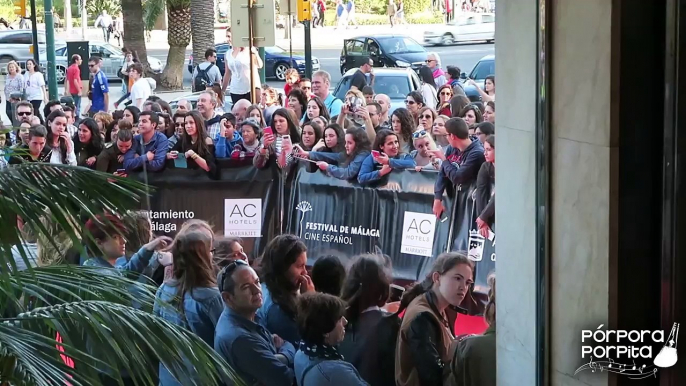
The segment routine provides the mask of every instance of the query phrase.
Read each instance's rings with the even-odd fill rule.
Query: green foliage
[[[23,240],[14,219],[21,217],[44,247],[59,238],[54,228],[62,229],[77,246],[80,240],[90,238],[80,229],[85,219],[101,213],[138,208],[150,192],[150,188],[138,182],[78,167],[37,163],[31,163],[0,169],[0,235],[0,267],[9,267],[0,270],[0,385],[100,385],[99,375],[106,371],[119,384],[122,369],[136,377],[139,385],[154,385],[151,375],[157,372],[157,360],[185,385],[216,385],[220,376],[242,383],[220,355],[193,333],[149,313],[154,300],[154,288],[124,276],[123,272],[104,268],[57,265],[30,267],[24,245],[15,241]],[[29,268],[17,273],[11,248],[14,244]],[[78,370],[65,365],[61,353],[74,360]],[[190,368],[196,372],[197,379],[186,379]],[[56,333],[63,339],[59,347],[55,344]],[[51,224],[47,225],[42,221],[47,215]]]
[[[121,11],[121,2],[114,0],[87,0],[86,7],[88,14],[93,16],[93,18],[97,17],[103,10],[107,11],[109,15],[118,15]]]
[[[360,14],[364,14],[387,15],[388,0],[356,0],[355,5],[356,13]],[[432,0],[404,0],[403,2],[406,19],[411,15],[417,13],[422,13],[430,11],[432,2]],[[337,5],[332,1],[327,1],[327,11],[331,10],[335,11]],[[397,6],[398,0],[395,0]]]

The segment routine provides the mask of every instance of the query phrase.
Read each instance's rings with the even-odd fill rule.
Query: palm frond
[[[16,225],[16,220],[18,216],[31,225],[35,233],[43,236],[54,243],[55,231],[47,227],[41,219],[48,214],[56,226],[62,229],[75,245],[80,245],[80,239],[88,239],[88,236],[83,237],[80,227],[74,224],[83,224],[84,220],[106,212],[124,213],[128,209],[138,209],[143,198],[149,194],[149,189],[146,185],[130,179],[114,177],[110,174],[102,173],[79,167],[38,163],[27,163],[0,170],[0,257],[0,277],[6,278],[6,266],[16,269],[10,248],[23,239]],[[29,265],[26,253],[22,254],[24,262]]]
[[[166,0],[146,0],[143,4],[143,21],[145,25],[147,30],[152,30],[156,22],[160,15],[162,15],[165,9]]]
[[[116,275],[103,275],[103,268],[63,265],[58,266],[38,267],[34,269],[19,272],[8,275],[6,279],[0,282],[0,315],[15,315],[33,308],[53,305],[57,304],[91,300],[112,302],[128,306],[135,306],[140,309],[151,310],[154,302],[155,289],[151,280],[149,285],[133,278],[138,276],[124,271],[117,271]]]
[[[70,383],[74,385],[99,384],[93,380],[104,370],[115,380],[120,380],[120,371],[125,371],[140,384],[153,385],[151,374],[157,374],[157,360],[185,385],[217,385],[224,379],[230,379],[236,384],[243,384],[227,363],[209,346],[195,334],[149,313],[120,305],[97,301],[84,301],[36,309],[0,323],[0,368],[16,377],[21,374],[22,384],[52,385]],[[74,360],[79,371],[74,371],[64,364],[60,355],[65,355]],[[57,348],[54,339],[56,332],[65,339],[60,345],[64,352]]]

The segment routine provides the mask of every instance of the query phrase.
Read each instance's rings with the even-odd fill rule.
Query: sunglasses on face
[[[417,102],[410,100],[405,100],[405,104],[413,105]]]
[[[89,64],[88,67],[91,68],[95,67],[95,65],[93,64]]]
[[[429,63],[434,62],[437,60],[427,60],[424,62]]]
[[[240,266],[250,266],[245,260],[238,259],[233,261],[221,270],[219,274],[219,288],[222,292],[224,288],[224,283],[227,277],[230,277],[235,270]]]
[[[432,119],[434,117],[431,115],[423,115],[422,118],[428,119]]]
[[[29,112],[17,112],[17,115],[20,116],[29,116],[32,114]]]
[[[416,132],[412,135],[414,139],[418,139],[426,137],[428,134],[426,130],[423,130]]]
[[[448,91],[444,91],[440,93],[440,95],[445,96],[451,96],[452,94],[452,93]]]

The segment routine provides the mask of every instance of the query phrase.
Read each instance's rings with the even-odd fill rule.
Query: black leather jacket
[[[440,341],[442,335],[441,330],[445,326],[439,326],[428,312],[422,312],[416,316],[410,324],[407,336],[412,355],[412,358],[420,380],[420,385],[425,386],[441,386],[443,383],[443,374],[446,363],[444,363],[439,352],[439,347],[443,345]],[[432,291],[426,293],[427,299],[434,313],[440,317],[440,314],[435,305],[436,298]],[[452,328],[448,328],[452,333]]]

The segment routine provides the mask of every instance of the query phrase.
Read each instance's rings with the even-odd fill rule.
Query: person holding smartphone
[[[258,168],[266,168],[275,162],[280,169],[286,168],[294,162],[293,151],[293,145],[300,142],[300,135],[296,119],[292,112],[284,108],[280,108],[273,113],[272,121],[273,127],[265,128],[262,143],[259,147],[253,159],[254,166]]]
[[[416,165],[413,157],[409,154],[401,153],[397,134],[389,130],[384,130],[379,131],[373,144],[371,154],[364,161],[358,175],[358,182],[361,184],[366,184],[377,181],[394,170],[413,169]]]
[[[338,117],[337,122],[341,127],[345,127],[346,119],[351,119],[357,126],[364,127],[371,142],[373,142],[376,136],[376,132],[368,110],[367,109],[365,97],[360,90],[352,89],[346,93],[344,104]]]
[[[172,149],[167,155],[167,159],[177,159],[180,157],[185,157],[188,169],[201,169],[205,171],[211,179],[219,179],[219,171],[216,162],[214,145],[212,139],[206,134],[205,122],[201,114],[196,111],[190,111],[185,118],[185,132],[181,139]]]

